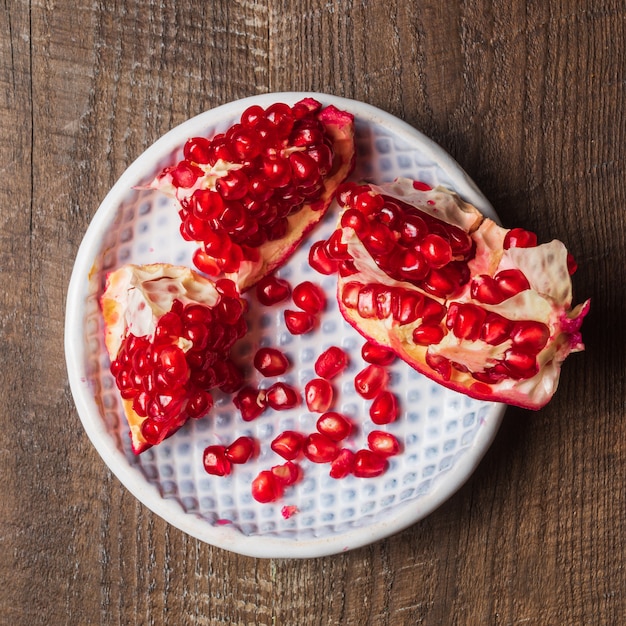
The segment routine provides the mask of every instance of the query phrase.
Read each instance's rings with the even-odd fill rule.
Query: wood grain
[[[625,177],[626,114],[626,7],[617,0],[480,0],[403,2],[399,0],[228,0],[179,2],[136,0],[85,3],[6,0],[0,10],[0,336],[0,624],[300,624],[512,624],[620,624],[626,614],[626,488],[626,436],[624,428],[624,267],[626,263]],[[350,553],[312,560],[249,559],[205,545],[175,530],[136,501],[109,472],[82,431],[68,386],[63,353],[64,300],[74,257],[96,207],[123,170],[159,136],[188,117],[231,100],[258,93],[290,90],[319,91],[362,100],[395,114],[436,140],[457,159],[491,200],[505,224],[535,229],[543,241],[557,236],[566,242],[581,266],[574,279],[577,299],[592,297],[593,307],[584,327],[587,351],[568,360],[558,393],[548,407],[534,414],[510,408],[496,441],[469,482],[434,514],[398,535]]]

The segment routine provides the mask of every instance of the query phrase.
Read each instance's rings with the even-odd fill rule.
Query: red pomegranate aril
[[[232,470],[231,461],[227,458],[225,445],[212,445],[205,448],[203,455],[203,463],[205,471],[211,475],[220,476],[226,476],[230,474]]]
[[[183,149],[183,153],[186,160],[194,162],[198,164],[205,164],[209,163],[211,152],[211,143],[207,138],[201,137],[195,137],[188,140],[185,144]]]
[[[338,456],[340,449],[336,442],[320,432],[310,434],[305,440],[303,447],[303,452],[307,459],[315,463],[328,463],[332,461]]]
[[[452,303],[448,309],[448,314],[446,326],[451,329],[457,338],[472,341],[476,341],[479,337],[486,318],[487,312],[479,306],[469,303]]]
[[[337,346],[331,346],[318,356],[314,365],[314,370],[319,377],[329,380],[334,378],[344,371],[348,365],[349,361],[348,354],[343,350]]]
[[[574,274],[577,270],[578,269],[578,265],[574,257],[571,253],[568,253],[566,258],[566,262],[568,270],[568,272],[570,276]]]
[[[316,317],[310,313],[304,311],[284,310],[284,317],[287,328],[291,334],[296,335],[305,334],[312,331],[316,325]]]
[[[352,424],[348,418],[341,414],[333,411],[329,411],[320,416],[320,417],[317,421],[316,426],[317,430],[322,434],[326,436],[333,441],[338,442],[348,437],[352,431],[353,427]]]
[[[426,257],[419,251],[412,249],[406,249],[399,252],[391,257],[392,265],[391,270],[398,274],[399,278],[413,282],[418,282],[424,280],[427,276],[430,270],[430,266]]]
[[[500,315],[494,312],[488,312],[480,332],[480,339],[491,345],[499,345],[510,338],[512,326],[512,322]]]
[[[341,226],[345,228],[352,228],[361,239],[362,239],[368,234],[370,226],[366,217],[359,211],[355,209],[348,209],[341,215]]]
[[[537,246],[537,238],[536,234],[521,228],[513,228],[507,232],[504,239],[503,246],[504,250],[511,248],[529,248]]]
[[[269,377],[283,375],[288,369],[290,364],[288,359],[284,353],[277,349],[269,347],[262,347],[255,354],[253,360],[254,367],[264,376]]]
[[[333,153],[330,147],[326,144],[321,142],[311,146],[307,150],[307,154],[316,164],[318,173],[323,176],[331,172],[333,167]]]
[[[190,200],[190,206],[193,213],[199,219],[206,221],[217,218],[224,211],[224,202],[220,194],[215,191],[204,189],[199,189],[195,191]]]
[[[224,453],[226,458],[232,463],[239,464],[244,464],[253,456],[256,444],[254,438],[247,436],[241,436],[228,446],[226,448]]]
[[[289,157],[289,162],[291,167],[294,180],[298,185],[307,186],[317,181],[320,175],[318,165],[309,155],[304,152],[293,152]]]
[[[266,395],[265,392],[254,388],[250,386],[245,386],[239,390],[233,399],[233,403],[240,412],[244,421],[252,421],[261,415],[267,407]]]
[[[472,281],[470,288],[471,297],[481,303],[493,305],[501,303],[506,297],[504,293],[500,288],[494,278],[488,275],[480,275],[475,277]]]
[[[270,386],[266,391],[266,399],[268,406],[275,410],[288,410],[298,405],[300,400],[298,393],[294,388],[286,383],[278,382]]]
[[[291,296],[291,287],[289,282],[274,275],[270,274],[257,283],[255,289],[257,298],[262,305],[271,306],[285,300]]]
[[[336,230],[326,241],[324,245],[324,251],[329,258],[338,261],[351,259],[347,246],[342,240],[342,230]]]
[[[343,448],[339,452],[335,459],[331,462],[329,474],[332,478],[339,479],[345,478],[352,473],[354,467],[355,455],[353,451],[347,448]]]
[[[514,323],[511,332],[510,337],[517,350],[528,351],[536,354],[545,346],[549,338],[550,334],[549,328],[544,323],[529,320],[527,321],[518,321]]]
[[[277,156],[271,156],[264,161],[263,166],[263,172],[267,182],[270,187],[275,189],[278,188],[285,187],[292,181],[292,171],[288,160]]]
[[[394,422],[399,417],[399,407],[397,398],[393,393],[387,390],[383,390],[374,398],[370,406],[369,412],[372,422],[377,425],[382,425]]]
[[[192,418],[200,418],[207,414],[213,405],[213,398],[210,393],[202,389],[197,389],[191,395],[186,406],[186,413]]]
[[[424,297],[423,307],[421,311],[422,323],[437,323],[441,322],[448,312],[445,305],[429,297]]]
[[[201,169],[186,161],[182,161],[168,172],[172,175],[172,184],[178,188],[191,188],[203,173]]]
[[[530,285],[527,279],[521,271],[517,269],[510,269],[506,270],[503,270],[495,274],[494,279],[500,290],[505,296],[507,298],[514,296],[526,290],[530,289]]]
[[[422,282],[422,288],[428,293],[440,298],[447,298],[453,296],[459,289],[462,284],[462,278],[459,271],[451,264],[449,264],[441,269],[432,268],[428,275]]]
[[[446,333],[442,326],[437,324],[421,324],[413,330],[412,335],[413,342],[418,345],[425,345],[423,346],[439,343]]]
[[[305,281],[295,286],[293,290],[292,297],[294,304],[305,311],[314,315],[323,310],[326,305],[326,298],[322,288],[310,281]]]
[[[515,349],[510,349],[505,352],[503,363],[514,378],[525,379],[530,378],[536,374],[538,370],[538,365],[535,356]]]
[[[276,453],[287,460],[293,460],[298,457],[302,450],[305,438],[303,434],[299,432],[291,430],[286,430],[279,434],[270,444],[271,449]]]
[[[352,199],[351,205],[367,216],[378,213],[384,205],[384,198],[378,195],[374,195],[369,192],[365,186],[364,191],[355,194]]]
[[[438,269],[447,265],[452,259],[452,249],[449,242],[440,235],[429,233],[420,241],[419,248],[421,253],[430,266]]]
[[[383,346],[367,341],[366,340],[361,349],[361,353],[362,357],[366,362],[376,364],[383,366],[389,366],[395,361],[396,355],[393,351]]]
[[[423,310],[425,298],[421,293],[400,289],[393,294],[392,303],[392,313],[393,319],[401,325],[405,325],[413,322],[423,316]]]
[[[331,383],[327,380],[320,378],[315,378],[306,383],[305,388],[305,399],[308,410],[312,412],[323,413],[329,409],[332,405],[334,397],[334,391]]]
[[[428,227],[425,221],[420,216],[413,214],[405,214],[402,218],[398,230],[400,238],[400,242],[408,246],[415,246],[428,232]]]
[[[364,318],[378,318],[377,309],[377,295],[380,289],[379,285],[370,284],[372,285],[366,285],[360,288],[356,308],[360,316]]]
[[[265,111],[261,106],[257,105],[250,105],[242,114],[241,119],[241,123],[243,127],[250,128],[254,128],[259,122],[261,120],[265,118]]]
[[[252,482],[251,491],[253,498],[260,503],[267,503],[274,502],[283,496],[283,487],[271,470],[262,470],[255,478]]]
[[[355,477],[364,478],[373,478],[381,475],[388,469],[388,462],[387,458],[369,449],[363,449],[356,452],[354,458],[352,473]]]
[[[378,430],[374,430],[369,433],[367,437],[368,447],[375,453],[385,457],[394,456],[400,452],[400,445],[396,437],[390,433]]]
[[[452,367],[450,361],[446,358],[440,355],[433,354],[429,351],[426,351],[425,361],[428,366],[439,374],[444,381],[450,380],[452,372]]]
[[[329,256],[326,250],[326,242],[323,240],[313,243],[309,251],[309,263],[312,268],[323,275],[330,275],[335,273],[338,268],[338,261]]]
[[[379,222],[372,224],[370,229],[363,241],[363,243],[372,256],[375,256],[385,254],[389,254],[395,243],[395,239],[391,229],[385,224]]]
[[[386,369],[376,364],[370,364],[357,373],[354,379],[354,386],[357,393],[366,399],[373,399],[386,386],[388,379],[388,374]]]
[[[286,461],[285,463],[273,466],[270,470],[278,483],[284,487],[290,486],[296,483],[300,476],[300,470],[299,466],[291,461]]]

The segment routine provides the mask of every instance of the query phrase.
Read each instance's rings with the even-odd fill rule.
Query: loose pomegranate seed
[[[263,347],[258,350],[255,355],[253,361],[254,366],[263,376],[270,377],[282,375],[288,370],[290,364],[285,354],[278,349],[267,347]]]
[[[322,289],[317,285],[309,281],[304,281],[296,286],[293,290],[292,296],[294,304],[308,313],[315,315],[324,309],[326,302],[326,298]]]
[[[396,357],[395,353],[391,350],[381,345],[380,345],[367,341],[363,345],[361,351],[361,355],[366,362],[376,364],[383,366],[389,366],[395,361]]]
[[[398,402],[396,396],[388,390],[383,390],[374,398],[369,410],[370,418],[374,424],[381,425],[392,423],[398,418],[399,412]]]
[[[382,475],[386,470],[388,466],[387,458],[369,449],[362,449],[355,453],[352,471],[354,476],[364,478],[372,478]]]
[[[515,247],[522,248],[528,248],[537,246],[537,238],[536,234],[521,228],[513,228],[507,232],[504,239],[503,246],[504,250]]]
[[[332,478],[339,479],[344,478],[353,472],[355,460],[355,455],[353,451],[347,448],[342,448],[336,458],[331,463],[330,471],[329,473]]]
[[[329,257],[326,251],[325,240],[314,242],[312,245],[309,252],[309,263],[312,268],[321,274],[328,275],[334,274],[338,268],[338,261]]]
[[[270,446],[273,451],[287,460],[291,461],[298,457],[298,456],[302,450],[305,438],[303,434],[296,431],[288,430],[281,433],[271,442]]]
[[[226,450],[225,446],[219,445],[212,445],[205,448],[203,455],[203,465],[208,474],[219,476],[225,476],[230,474],[232,469],[231,462],[226,455]]]
[[[315,378],[305,384],[305,399],[308,410],[312,412],[322,413],[328,410],[332,404],[334,396],[334,391],[330,382],[321,378]]]
[[[329,380],[337,376],[344,371],[347,366],[349,361],[347,353],[337,346],[332,346],[320,354],[315,363],[314,368],[317,375],[322,378]]]
[[[374,430],[369,433],[367,437],[368,446],[373,452],[386,457],[398,454],[400,450],[400,444],[394,435],[380,430]]]
[[[299,404],[300,399],[297,391],[291,386],[282,382],[277,382],[270,386],[266,391],[266,400],[268,405],[275,410],[287,410],[293,408]]]
[[[258,282],[255,289],[257,298],[262,305],[269,306],[274,305],[287,299],[291,294],[291,289],[290,285],[287,281],[272,274],[270,274]]]
[[[304,455],[311,461],[315,463],[325,463],[333,461],[339,453],[340,448],[334,441],[325,435],[318,432],[319,433],[311,433],[305,440],[303,448]]]
[[[316,426],[317,430],[322,434],[326,436],[333,441],[338,442],[348,437],[352,431],[352,423],[343,415],[334,411],[324,412],[317,421]]]
[[[272,471],[270,470],[262,470],[255,478],[252,482],[251,488],[251,492],[254,499],[261,503],[267,503],[277,501],[283,494],[283,488]]]
[[[282,464],[271,467],[271,471],[280,485],[284,486],[290,486],[296,483],[300,476],[300,470],[299,466],[291,461],[288,461]]]
[[[242,436],[237,439],[225,449],[224,454],[227,459],[232,463],[239,464],[245,464],[252,456],[255,449],[255,441],[253,438],[246,436]]]
[[[240,412],[244,421],[251,421],[260,416],[267,407],[266,392],[261,390],[256,389],[249,386],[244,386],[233,399],[233,403]]]
[[[365,399],[372,399],[381,392],[387,383],[388,379],[388,374],[385,368],[375,364],[370,364],[363,369],[355,376],[354,385],[357,392]]]
[[[305,334],[312,331],[315,327],[316,323],[316,317],[310,313],[303,311],[284,310],[284,317],[287,328],[291,334],[296,335]]]

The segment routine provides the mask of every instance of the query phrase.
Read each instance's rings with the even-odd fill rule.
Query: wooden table
[[[626,433],[624,429],[624,299],[626,168],[626,7],[620,0],[494,1],[313,0],[209,1],[32,2],[7,0],[0,11],[0,277],[1,440],[0,457],[0,624],[391,624],[621,624],[626,616],[626,492]],[[84,433],[69,390],[63,352],[64,301],[75,254],[88,225],[104,195],[129,164],[164,132],[193,115],[242,96],[285,90],[311,90],[362,100],[400,117],[438,142],[458,160],[495,206],[504,224],[535,230],[542,240],[563,239],[580,263],[574,282],[577,300],[592,298],[592,310],[583,327],[587,351],[568,359],[556,398],[537,414],[510,408],[493,446],[469,482],[435,513],[396,536],[345,554],[309,560],[259,560],[230,553],[188,537],[147,510],[113,477]]]

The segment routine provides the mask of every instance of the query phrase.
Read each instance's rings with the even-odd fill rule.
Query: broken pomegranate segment
[[[230,348],[248,330],[244,318],[245,302],[235,295],[224,295],[229,291],[223,281],[219,289],[209,280],[187,268],[163,264],[144,265],[126,265],[108,275],[101,303],[105,327],[105,344],[111,360],[110,368],[122,398],[125,413],[130,429],[132,449],[137,454],[169,437],[189,419],[203,417],[213,405],[211,390],[217,387],[229,393],[241,386],[242,376],[230,357]]]
[[[242,292],[281,265],[309,231],[324,215],[339,184],[345,180],[354,167],[354,116],[331,105],[325,107],[313,98],[307,98],[291,106],[278,102],[264,109],[255,104],[244,111],[240,120],[223,133],[210,137],[193,137],[184,145],[182,161],[166,166],[149,185],[177,199],[180,208],[181,234],[185,239],[200,244],[193,259],[197,268],[210,276],[226,276],[233,279]]]
[[[560,241],[537,245],[536,235],[522,229],[505,230],[450,191],[403,179],[380,186],[345,183],[336,194],[343,209],[336,231],[318,247],[317,255],[338,264],[338,302],[345,319],[371,343],[391,350],[419,371],[447,387],[481,400],[503,402],[533,409],[546,405],[557,388],[561,365],[569,353],[584,349],[579,329],[590,305],[588,301],[573,308],[570,273],[575,264]],[[367,379],[362,372],[356,378]]]

